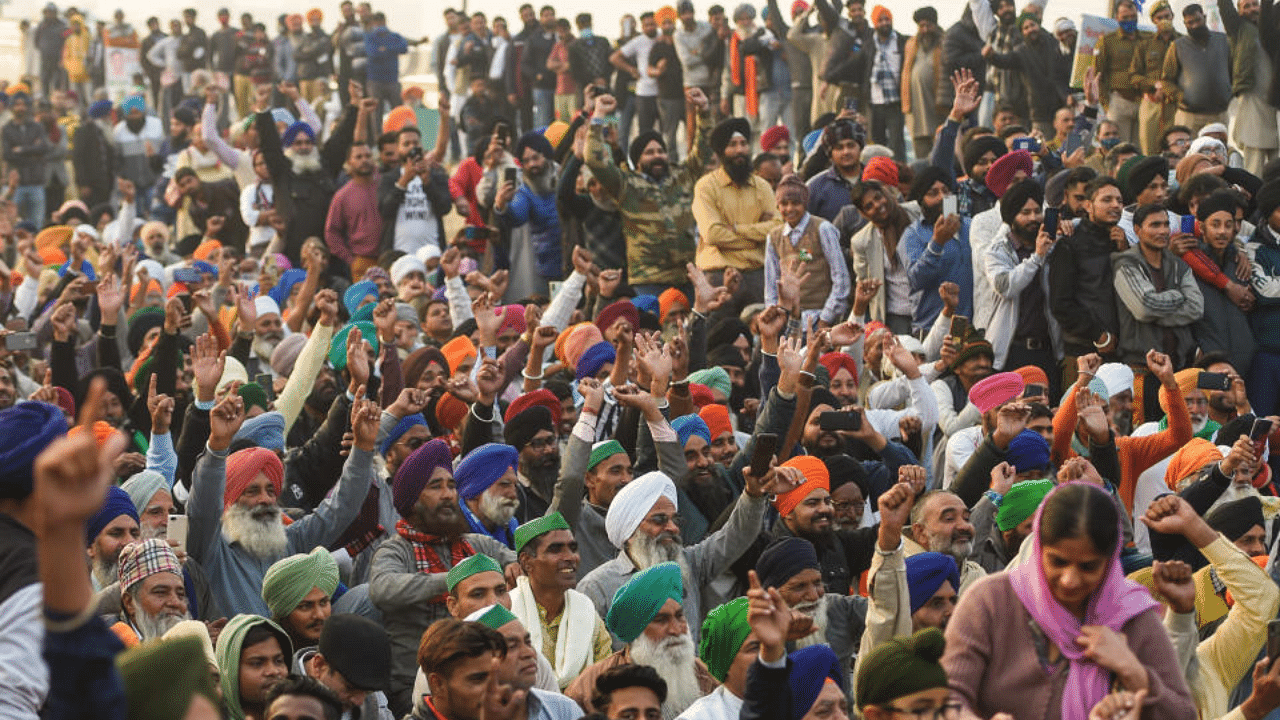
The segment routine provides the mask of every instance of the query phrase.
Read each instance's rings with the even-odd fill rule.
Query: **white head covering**
[[[1133,390],[1134,374],[1131,368],[1121,363],[1107,363],[1100,366],[1095,376],[1106,386],[1109,396],[1114,397],[1121,392]]]
[[[1198,137],[1204,137],[1213,133],[1227,134],[1227,128],[1225,124],[1217,122],[1213,123],[1210,123],[1201,128],[1198,134]]]
[[[91,237],[95,241],[100,241],[101,239],[99,232],[94,226],[86,224],[81,224],[76,227],[74,232],[77,234],[85,234]]]
[[[440,247],[435,242],[427,242],[415,252],[416,257],[425,264],[430,260],[440,257],[441,253]]]
[[[153,470],[145,470],[131,476],[121,487],[129,496],[137,511],[141,515],[152,498],[161,490],[169,491],[169,484],[162,474]]]
[[[149,278],[155,280],[161,284],[161,286],[167,288],[170,278],[161,264],[153,259],[148,258],[137,261],[135,266],[134,275],[134,281],[138,280],[138,275],[139,271],[145,268]]]
[[[228,356],[225,361],[224,370],[216,388],[220,390],[236,380],[245,385],[250,381],[246,370],[242,363],[233,357]]]
[[[217,666],[217,662],[208,630],[206,626],[202,621],[194,620],[188,620],[177,623],[162,636],[162,640],[170,640],[187,637],[195,637],[200,640],[204,656],[210,665]]]
[[[1222,142],[1215,138],[1207,136],[1202,136],[1193,141],[1188,151],[1188,154],[1194,154],[1217,155],[1222,157],[1226,157],[1226,147]]]
[[[677,492],[674,482],[665,473],[653,471],[634,479],[623,487],[615,496],[610,505],[605,521],[607,536],[612,544],[621,549],[626,541],[632,536],[659,498],[665,497],[678,507]]]
[[[1064,17],[1059,19],[1055,22],[1054,29],[1054,33],[1069,31],[1075,31],[1076,27],[1073,21],[1068,18]]]
[[[280,308],[274,299],[267,295],[263,294],[257,296],[254,301],[256,313],[259,318],[270,314],[281,315]]]
[[[425,276],[427,272],[424,262],[415,255],[406,254],[401,256],[394,261],[389,270],[389,274],[391,278],[393,285],[398,285],[402,279],[412,272],[420,272]]]

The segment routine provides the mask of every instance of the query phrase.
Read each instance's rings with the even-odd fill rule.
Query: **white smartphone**
[[[957,213],[957,199],[955,195],[948,195],[944,197],[942,205],[942,212],[943,216],[953,215]]]
[[[186,551],[186,545],[188,530],[188,517],[185,515],[169,515],[166,537],[175,544],[175,549],[184,552]]]

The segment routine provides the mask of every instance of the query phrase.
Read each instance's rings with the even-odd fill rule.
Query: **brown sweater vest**
[[[783,233],[785,225],[781,225],[770,232],[769,238],[779,257],[781,263],[785,266],[792,258],[802,257],[801,275],[806,272],[810,275],[802,286],[800,292],[800,310],[819,310],[823,308],[832,288],[830,268],[822,248],[819,232],[819,227],[823,220],[810,214],[808,223],[798,242],[794,245]],[[808,255],[806,260],[801,254],[802,249]]]

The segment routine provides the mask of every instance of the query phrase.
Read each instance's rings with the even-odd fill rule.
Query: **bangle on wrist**
[[[544,373],[540,373],[535,376],[529,374],[527,370],[522,370],[521,374],[525,380],[544,380]]]

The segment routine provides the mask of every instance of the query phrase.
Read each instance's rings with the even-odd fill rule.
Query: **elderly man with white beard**
[[[140,534],[138,515],[131,499],[121,488],[114,486],[109,489],[104,505],[88,520],[87,553],[91,569],[91,578],[95,592],[101,590],[117,580],[119,555],[126,546],[139,540]]]
[[[175,554],[163,540],[149,539],[126,546],[121,552],[118,569],[119,584],[122,591],[122,608],[119,621],[110,628],[128,647],[159,638],[180,622],[191,619],[187,609],[186,592],[181,567]]]
[[[471,532],[488,535],[509,548],[514,548],[516,524],[515,515],[519,502],[516,487],[516,467],[519,457],[516,448],[500,443],[487,443],[469,452],[456,467],[454,474],[462,513],[470,526]]]
[[[612,667],[632,663],[653,667],[667,682],[667,696],[662,706],[664,720],[673,720],[699,699],[715,689],[717,682],[697,655],[685,608],[689,604],[683,580],[684,570],[677,562],[662,562],[634,575],[616,593],[606,621],[610,631],[626,644],[624,648],[585,669],[566,691],[566,695],[588,710],[597,676]]]
[[[745,487],[724,525],[698,544],[684,548],[676,518],[678,511],[676,486],[670,477],[658,471],[648,473],[626,484],[613,499],[606,517],[608,539],[621,550],[616,558],[596,568],[580,581],[578,590],[591,598],[600,616],[608,618],[615,592],[637,573],[667,561],[677,562],[686,580],[683,610],[688,618],[696,642],[702,619],[702,589],[739,558],[761,531],[768,494],[792,489],[804,480],[798,469],[779,466],[771,469],[761,478],[753,477],[748,467],[743,472]]]
[[[209,413],[210,433],[206,448],[196,463],[187,510],[189,519],[188,550],[218,582],[214,589],[214,616],[254,613],[265,616],[270,612],[260,593],[265,573],[274,562],[289,555],[334,543],[356,517],[372,482],[374,452],[381,413],[376,402],[364,400],[362,387],[352,407],[351,422],[354,441],[335,490],[311,513],[285,527],[277,499],[282,487],[284,468],[275,452],[256,446],[229,455],[229,445],[244,421],[244,401],[237,395],[228,396]]]
[[[846,672],[852,672],[852,661],[864,628],[867,611],[867,599],[858,595],[843,595],[826,592],[822,570],[815,547],[810,541],[797,537],[790,536],[777,539],[766,548],[757,561],[756,572],[763,588],[776,588],[791,609],[809,618],[812,622],[809,632],[801,637],[791,637],[787,643],[788,652],[812,645],[827,644],[835,652]]]
[[[271,372],[270,360],[276,348],[285,337],[285,326],[282,319],[281,309],[274,299],[264,294],[258,296],[251,301],[254,313],[251,319],[248,315],[247,305],[240,310],[241,326],[239,330],[239,340],[250,340],[251,351],[245,371],[252,377],[264,372]]]

